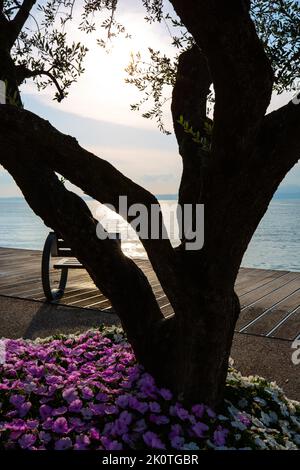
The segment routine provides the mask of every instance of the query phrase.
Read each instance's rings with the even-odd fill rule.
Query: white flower
[[[261,421],[267,426],[269,426],[273,421],[268,414],[262,411],[261,414]]]
[[[238,420],[236,421],[232,421],[231,424],[232,427],[241,430],[239,431],[243,431],[247,429],[247,426],[240,421]]]
[[[199,446],[194,442],[190,442],[185,444],[184,445],[182,449],[185,450],[199,450]]]
[[[229,420],[229,418],[223,415],[218,415],[217,417],[220,421],[224,421]]]
[[[259,404],[264,407],[265,406],[267,405],[267,402],[263,399],[257,396],[255,398],[254,396],[254,401],[258,403]]]

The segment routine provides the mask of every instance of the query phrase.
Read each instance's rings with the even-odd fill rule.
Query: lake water
[[[300,271],[300,199],[272,200],[267,213],[261,222],[248,248],[243,261],[243,266],[273,269],[284,269]],[[33,212],[22,198],[0,198],[0,247],[35,249],[42,249],[46,237],[49,230]],[[119,231],[126,240],[121,241],[123,250],[130,257],[145,257],[145,253],[133,230],[119,217],[94,201],[86,201],[97,219],[105,220],[104,226],[110,231]],[[162,209],[167,221],[173,216],[176,203],[173,199],[173,201],[161,201]],[[176,226],[170,233],[173,245],[177,245]]]

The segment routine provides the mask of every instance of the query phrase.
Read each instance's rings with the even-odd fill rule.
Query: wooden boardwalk
[[[292,340],[299,336],[300,332],[300,273],[262,269],[241,268],[236,284],[236,290],[239,296],[241,304],[241,314],[237,324],[237,331],[241,333]],[[4,248],[0,248],[0,295],[44,301],[44,297],[41,282],[41,251]],[[109,301],[96,288],[85,270],[69,270],[69,277],[65,294],[59,303],[74,307],[110,310],[111,306]],[[173,315],[172,308],[148,260],[135,260],[147,276],[155,293],[158,302],[165,316]]]

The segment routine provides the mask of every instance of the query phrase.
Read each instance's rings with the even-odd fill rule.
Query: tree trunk
[[[139,360],[156,379],[159,384],[170,388],[185,404],[205,403],[215,408],[222,403],[235,324],[237,320],[240,310],[239,300],[234,291],[218,292],[214,286],[201,291],[196,281],[193,286],[189,287],[188,293],[183,289],[179,294],[185,307],[183,312],[175,312],[175,316],[154,326],[149,336],[150,340]],[[190,296],[192,290],[195,297]]]

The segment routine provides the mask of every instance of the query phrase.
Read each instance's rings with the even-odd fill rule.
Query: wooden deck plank
[[[300,279],[295,279],[297,280],[292,281],[275,291],[270,293],[262,299],[256,302],[248,307],[242,309],[240,317],[237,323],[237,327],[238,331],[243,332],[252,322],[257,321],[263,316],[267,314],[273,307],[279,304],[292,294],[298,290],[300,286]]]
[[[278,305],[274,307],[270,310],[262,317],[256,322],[244,331],[252,334],[266,335],[273,327],[284,319],[300,305],[300,288],[297,291],[288,297]]]
[[[292,341],[298,337],[300,333],[300,307],[297,310],[291,313],[288,317],[283,323],[279,325],[275,325],[274,329],[270,330],[267,335],[269,337],[282,338],[287,339]]]
[[[239,296],[242,309],[240,318],[237,324],[237,330],[251,334],[266,335],[288,339],[294,339],[300,332],[300,312],[298,308],[300,304],[300,274],[287,271],[276,271],[268,269],[253,269],[244,267],[240,269],[236,284],[236,290]],[[5,248],[0,248],[0,294],[43,301],[45,300],[42,288],[41,277],[41,252],[36,250]],[[59,303],[76,307],[108,310],[112,309],[110,303],[102,293],[95,286],[88,273],[84,270],[69,270],[67,287],[63,298]],[[173,310],[155,274],[149,261],[145,259],[136,259],[136,263],[143,271],[147,277],[163,313],[167,317],[173,315]]]
[[[255,288],[250,291],[239,296],[242,309],[243,308],[249,306],[258,301],[262,299],[272,292],[276,291],[293,280],[300,276],[298,273],[293,273],[289,272],[284,274],[280,273],[280,275],[276,276],[272,279],[268,279],[265,283],[260,286]]]

